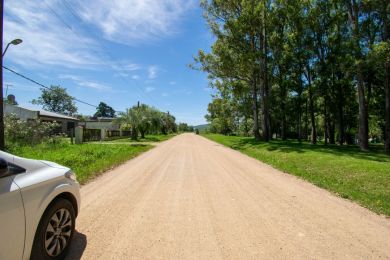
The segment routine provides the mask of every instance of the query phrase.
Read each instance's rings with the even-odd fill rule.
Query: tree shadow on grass
[[[69,249],[69,251],[67,257],[64,259],[69,260],[80,260],[86,248],[87,244],[87,239],[86,235],[83,234],[78,232],[79,231],[75,230],[72,243]]]
[[[383,148],[377,145],[372,145],[369,152],[361,151],[358,146],[354,145],[345,145],[343,146],[331,144],[326,145],[322,144],[313,145],[309,143],[305,142],[299,143],[295,141],[287,140],[289,141],[273,140],[268,143],[260,141],[257,141],[253,138],[241,138],[238,140],[233,142],[230,146],[234,149],[241,149],[244,147],[257,147],[266,149],[268,151],[278,151],[286,153],[298,153],[315,152],[333,154],[333,155],[349,157],[379,162],[390,162],[390,156],[383,152]]]

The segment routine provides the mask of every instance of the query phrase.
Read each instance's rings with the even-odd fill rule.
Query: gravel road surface
[[[152,150],[108,172],[94,181],[81,188],[82,204],[76,227],[77,231],[68,259],[249,259],[390,259],[390,219],[375,214],[351,202],[333,195],[293,176],[280,172],[265,164],[194,134],[182,134],[158,145]]]

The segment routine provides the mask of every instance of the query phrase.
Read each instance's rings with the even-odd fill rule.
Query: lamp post
[[[13,45],[17,45],[23,42],[22,41],[21,39],[15,39],[8,43],[3,53],[3,49],[3,18],[4,4],[4,0],[0,0],[0,30],[1,28],[0,37],[0,50],[2,53],[2,57],[0,63],[0,150],[4,150],[5,146],[4,127],[4,111],[3,102],[4,104],[3,95],[3,58],[8,48],[11,44]]]
[[[0,98],[1,102],[0,107],[0,150],[4,150],[5,146],[4,129],[4,123],[3,102],[3,56],[0,61]],[[0,36],[0,50],[2,54],[3,52],[3,18],[4,0],[0,0],[0,31],[1,29]]]
[[[7,44],[7,45],[3,53],[2,52],[2,56],[3,58],[5,54],[8,49],[8,48],[11,44],[13,45],[17,45],[23,42],[21,39],[15,39],[13,40]]]

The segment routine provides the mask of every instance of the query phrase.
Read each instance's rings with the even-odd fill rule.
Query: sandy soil
[[[328,192],[232,150],[193,134],[183,134],[160,144],[152,150],[107,173],[93,182],[81,188],[82,202],[81,212],[77,220],[77,233],[68,259],[274,259],[390,259],[390,220],[375,214],[351,202],[335,196]]]

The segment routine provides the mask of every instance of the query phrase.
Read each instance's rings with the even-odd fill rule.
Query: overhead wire
[[[122,70],[119,70],[114,67],[106,62],[105,61],[105,57],[102,57],[100,53],[93,49],[90,49],[99,56],[103,58],[103,61],[108,67],[116,72],[121,80],[127,85],[132,85],[136,87],[137,88],[140,95],[141,96],[145,97],[151,101],[155,107],[160,109],[157,102],[151,96],[146,93],[143,92],[142,88],[141,88],[136,84],[132,83],[127,80],[128,79],[121,74]],[[81,40],[83,40],[67,22],[63,19],[61,17],[54,9],[49,6],[45,0],[44,2],[45,4],[49,9],[57,18],[60,22],[64,24],[66,28],[67,28],[77,37]],[[68,10],[70,14],[83,24],[84,22],[76,13],[70,2],[66,0],[64,0],[60,2],[62,2],[64,7]],[[101,47],[103,52],[112,60],[117,60],[112,55],[108,49],[102,44],[99,44],[100,48]],[[88,31],[87,32],[89,35],[100,43],[93,34]]]
[[[52,90],[50,91],[55,91],[55,90],[51,88],[44,85],[45,84],[40,83],[33,79],[18,72],[5,66],[3,66],[3,68],[19,76],[45,89]],[[97,108],[98,106],[91,104],[87,102],[74,97],[69,95],[73,100],[78,102],[92,107]]]

